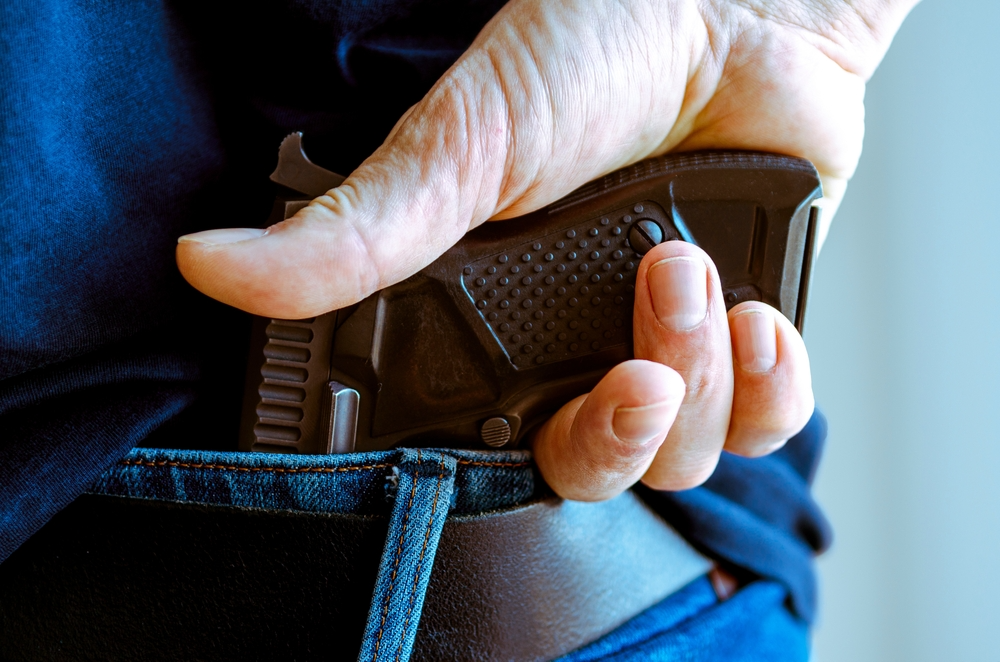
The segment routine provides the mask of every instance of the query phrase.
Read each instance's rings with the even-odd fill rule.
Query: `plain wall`
[[[820,562],[823,604],[813,657],[820,662],[1000,660],[994,633],[1000,632],[1000,434],[994,421],[1000,405],[1000,255],[1000,213],[997,202],[1000,144],[1000,3],[996,0],[927,0],[913,11],[868,88],[866,151],[817,264],[806,332],[818,402],[830,420],[830,437],[815,491],[835,527],[835,546]]]

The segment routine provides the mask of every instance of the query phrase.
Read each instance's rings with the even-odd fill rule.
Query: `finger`
[[[634,484],[646,471],[672,424],[684,395],[685,387],[679,375],[664,365],[635,359],[617,366],[608,373],[591,393],[575,399],[563,407],[536,434],[533,447],[536,462],[547,483],[562,497],[582,501],[610,499]]]
[[[667,437],[642,481],[657,489],[677,490],[690,488],[706,480],[714,470],[725,441],[729,425],[733,391],[733,371],[728,323],[718,274],[709,256],[695,245],[674,240],[657,246],[644,257],[637,275],[634,326],[635,357],[668,365],[681,376],[686,386],[685,398]]]
[[[292,218],[261,233],[242,229],[201,233],[180,239],[176,259],[183,275],[197,288],[213,297],[257,314],[289,318],[303,318],[348,305],[425,267],[472,228],[491,217],[519,215],[562,196],[587,181],[640,158],[659,147],[680,109],[693,48],[682,48],[669,39],[649,40],[650,28],[666,34],[681,18],[657,3],[513,0],[489,23],[469,50],[397,125],[384,144],[339,187],[318,198]],[[684,25],[698,26],[697,11],[684,11]]]
[[[489,161],[475,157],[479,151],[502,155],[504,136],[486,128],[507,123],[493,116],[502,107],[492,86],[485,85],[474,115],[465,111],[453,90],[432,95],[400,122],[389,141],[339,187],[318,198],[293,217],[262,232],[237,229],[205,232],[180,238],[176,255],[180,271],[193,286],[214,298],[259,315],[293,319],[308,317],[353,303],[375,291],[403,279],[430,263],[472,227],[493,213],[504,160]],[[488,141],[475,150],[454,133],[457,126],[467,127],[468,139]]]
[[[805,426],[814,409],[814,404],[808,355],[800,334],[784,316],[769,306],[759,302],[744,302],[733,308],[728,315],[733,346],[734,392],[731,422],[724,449],[737,454],[751,457],[763,455],[778,449]]]

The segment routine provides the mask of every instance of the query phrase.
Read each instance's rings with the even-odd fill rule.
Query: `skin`
[[[266,230],[215,230],[182,237],[177,249],[178,267],[191,284],[208,295],[256,314],[290,319],[308,317],[348,305],[423,268],[479,223],[522,215],[555,200],[589,180],[646,157],[670,152],[712,148],[754,149],[806,157],[816,165],[824,182],[826,223],[837,208],[860,155],[864,126],[863,90],[914,0],[511,0],[484,29],[469,50],[398,123],[383,145],[344,182],[290,219]],[[701,249],[679,241],[660,245],[644,257],[638,273],[634,325],[636,359],[616,366],[592,392],[568,403],[535,435],[534,448],[540,471],[559,495],[580,500],[608,499],[640,480],[655,488],[678,490],[701,484],[712,472],[723,449],[751,457],[774,451],[807,422],[813,407],[808,357],[801,337],[785,318],[764,304],[749,301],[726,313],[715,267]]]

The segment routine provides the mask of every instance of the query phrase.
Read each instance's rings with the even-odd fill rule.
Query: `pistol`
[[[744,151],[707,151],[675,154],[645,160],[588,183],[557,202],[516,219],[482,224],[422,271],[351,306],[306,320],[256,319],[253,326],[240,435],[240,450],[314,454],[382,450],[403,445],[480,449],[517,447],[537,425],[570,399],[589,391],[613,366],[632,357],[632,315],[637,267],[643,254],[661,242],[678,240],[698,244],[717,264],[727,308],[750,299],[771,304],[802,330],[816,241],[821,185],[814,165],[800,158]],[[343,178],[312,163],[302,149],[300,132],[284,139],[272,180],[280,187],[269,222],[290,217],[313,198],[340,184]]]

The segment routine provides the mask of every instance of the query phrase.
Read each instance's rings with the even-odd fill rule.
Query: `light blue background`
[[[1000,660],[1000,456],[1000,208],[997,159],[1000,155],[1000,3],[996,0],[927,0],[914,10],[867,89],[867,135],[861,164],[818,262],[806,332],[817,397],[832,423],[828,448],[816,490],[838,534],[832,550],[820,563],[824,605],[814,644],[818,662]]]

